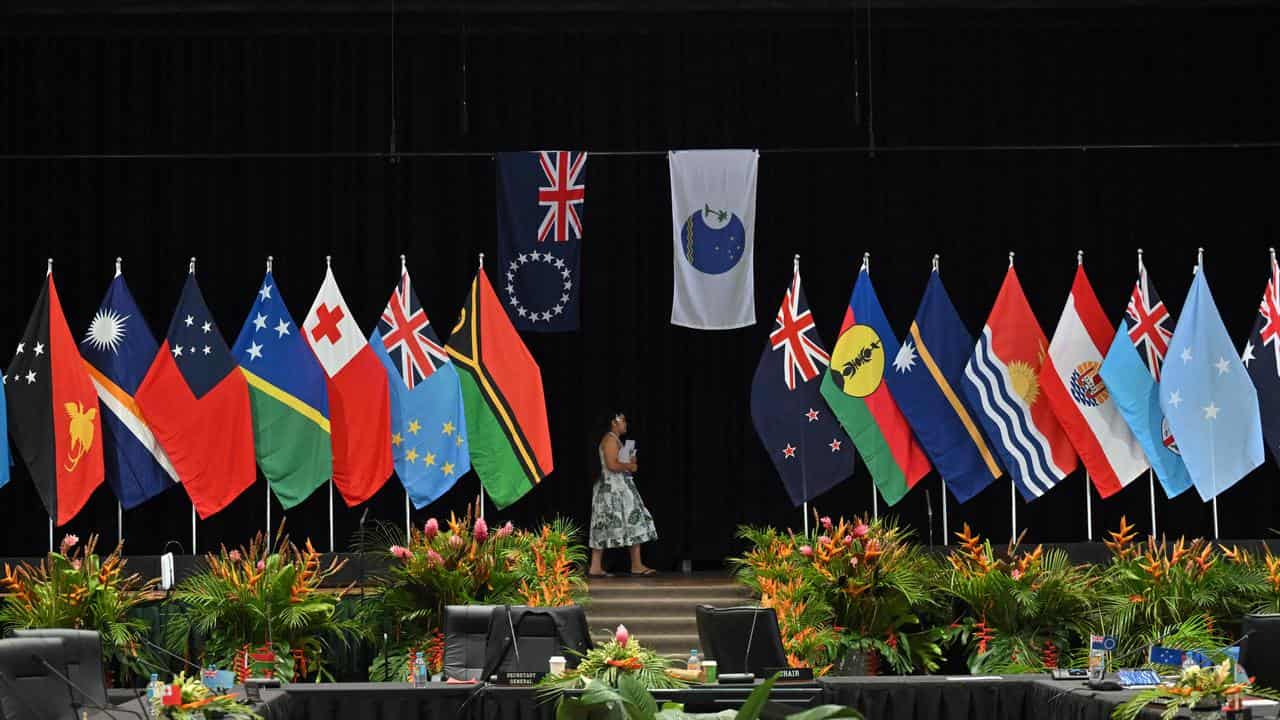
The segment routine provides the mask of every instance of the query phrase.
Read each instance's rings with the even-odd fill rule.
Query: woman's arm
[[[618,454],[620,447],[618,439],[612,435],[606,435],[602,442],[602,448],[604,456],[604,461],[607,469],[613,472],[637,472],[637,462],[623,463],[618,460]]]

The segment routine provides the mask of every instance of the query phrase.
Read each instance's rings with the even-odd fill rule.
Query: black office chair
[[[549,657],[565,656],[567,668],[577,667],[581,655],[588,651],[592,646],[584,610],[579,606],[548,608],[534,608],[522,606],[499,606],[492,611],[486,645],[486,659],[482,677],[487,678],[500,671],[549,672]]]
[[[698,633],[705,659],[717,661],[718,673],[725,674],[750,672],[760,676],[765,668],[782,668],[788,665],[782,642],[776,614],[773,609],[747,606],[723,608],[717,608],[707,605],[698,605],[695,611]]]
[[[481,680],[483,675],[490,621],[495,605],[450,605],[445,607],[443,617],[443,627],[445,642],[443,675],[445,679],[466,680]]]
[[[66,629],[29,629],[12,631],[15,638],[56,638],[63,641],[65,654],[66,674],[73,683],[86,693],[92,702],[86,703],[85,697],[72,690],[76,704],[101,705],[109,705],[103,665],[102,643],[99,633],[95,631]]]
[[[0,640],[0,712],[5,720],[76,720],[75,706],[70,688],[46,668],[40,659],[44,660],[64,674],[66,665],[63,640],[55,638],[11,638]]]
[[[1280,614],[1246,614],[1242,620],[1242,637],[1240,653],[1240,662],[1250,676],[1255,676],[1259,684],[1264,687],[1277,687],[1280,682]]]

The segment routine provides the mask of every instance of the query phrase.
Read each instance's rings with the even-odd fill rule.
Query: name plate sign
[[[802,667],[803,668],[786,667],[781,668],[764,668],[763,677],[765,678],[772,677],[777,674],[779,682],[811,682],[815,679],[812,668]]]
[[[531,686],[536,684],[546,676],[547,672],[533,671],[511,671],[509,672],[499,672],[497,678],[497,683],[501,685],[516,686]]]

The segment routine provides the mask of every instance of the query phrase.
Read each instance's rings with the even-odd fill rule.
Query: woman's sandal
[[[613,577],[613,574],[607,572],[597,573],[592,573],[588,572],[587,574],[588,578],[593,578],[597,579],[604,578],[609,578]]]
[[[653,576],[658,574],[658,571],[652,568],[647,568],[643,571],[638,573],[633,571],[631,574],[634,577],[640,577]]]

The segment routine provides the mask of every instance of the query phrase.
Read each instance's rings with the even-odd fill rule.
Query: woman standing
[[[657,539],[657,532],[651,514],[641,499],[631,476],[639,469],[634,456],[623,462],[618,458],[622,445],[621,436],[627,433],[627,419],[622,412],[611,414],[608,431],[599,442],[598,451],[601,467],[601,475],[594,485],[592,497],[592,511],[588,543],[592,550],[590,569],[588,573],[590,577],[606,577],[601,564],[604,549],[630,547],[631,572],[632,576],[645,576],[657,574],[655,570],[644,565],[640,553],[640,544]]]

